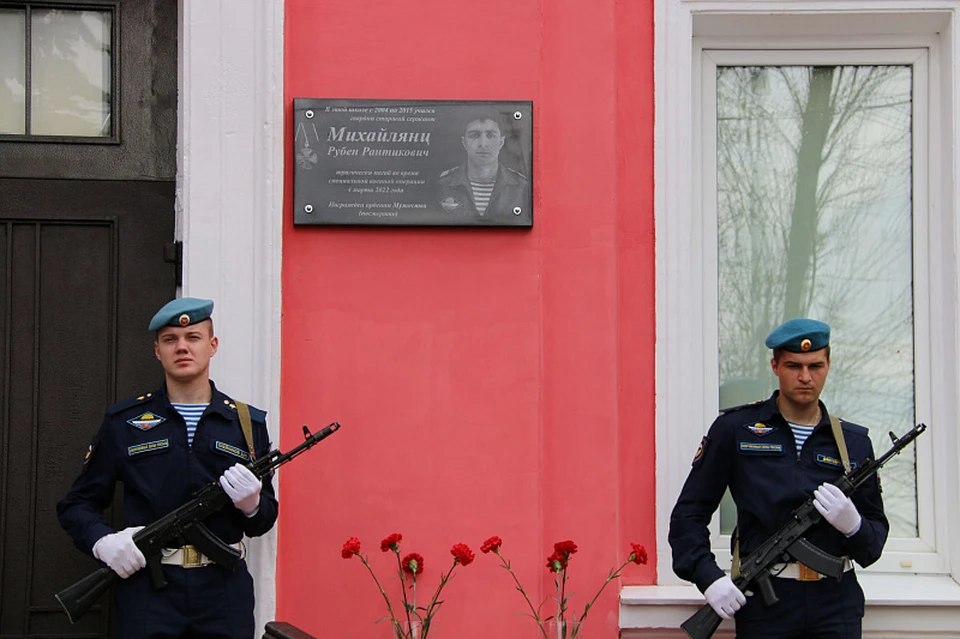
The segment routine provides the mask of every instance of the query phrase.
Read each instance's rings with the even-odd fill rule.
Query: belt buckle
[[[819,581],[823,576],[818,572],[800,562],[796,562],[799,568],[799,572],[798,581]]]
[[[182,567],[187,568],[201,567],[201,561],[202,555],[197,548],[191,545],[182,547],[183,556]]]

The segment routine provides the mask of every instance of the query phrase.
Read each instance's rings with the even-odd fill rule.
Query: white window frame
[[[716,79],[718,66],[896,65],[913,67],[912,167],[913,177],[912,197],[914,266],[913,273],[915,332],[915,409],[918,422],[930,423],[930,332],[922,319],[930,317],[929,244],[930,211],[927,197],[931,182],[927,167],[929,131],[927,114],[936,116],[937,100],[928,100],[928,72],[937,70],[928,64],[929,48],[937,44],[931,38],[926,48],[873,48],[874,41],[863,42],[864,48],[856,49],[858,38],[846,38],[847,49],[728,49],[730,43],[724,39],[696,38],[693,58],[700,62],[700,93],[694,99],[694,116],[700,124],[699,158],[703,165],[699,192],[702,196],[704,327],[707,344],[719,344],[717,313],[718,303],[718,247],[717,176]],[[931,437],[925,435],[917,440],[918,537],[910,539],[888,539],[882,558],[867,569],[872,572],[947,574],[945,557],[937,552],[933,497],[934,489]],[[704,389],[717,388],[719,364],[717,347],[703,353]],[[718,534],[719,523],[716,516],[712,525],[714,551],[722,567],[730,565],[730,536]],[[884,453],[891,442],[885,439],[875,444],[876,454]],[[713,393],[714,402],[710,416],[719,414],[718,393]],[[707,429],[693,429],[697,442]]]
[[[917,356],[917,389],[929,389],[928,397],[918,397],[918,416],[930,426],[919,449],[918,481],[933,485],[931,521],[926,518],[931,503],[921,502],[921,544],[936,542],[934,555],[920,561],[923,547],[900,549],[894,541],[881,563],[886,572],[860,573],[867,600],[864,636],[902,637],[955,631],[960,602],[956,557],[960,557],[960,539],[947,533],[960,527],[960,448],[956,424],[960,343],[958,323],[960,237],[956,218],[960,117],[953,103],[960,81],[956,32],[960,0],[658,0],[655,4],[655,214],[657,234],[657,542],[658,586],[627,586],[621,591],[621,636],[650,636],[650,628],[674,628],[704,601],[696,588],[674,576],[667,534],[669,518],[700,438],[717,413],[715,276],[711,284],[705,277],[708,260],[716,258],[716,236],[705,233],[700,120],[697,106],[701,98],[701,51],[707,43],[711,49],[927,49],[929,144],[914,161],[927,163],[924,205],[934,226],[928,230],[927,256],[916,247],[917,259],[926,259],[930,279],[915,296],[915,304],[925,304],[930,313],[916,328],[917,340],[938,346]],[[934,575],[900,567],[902,549]]]

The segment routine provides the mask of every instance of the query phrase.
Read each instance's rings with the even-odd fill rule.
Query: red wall
[[[292,149],[292,99],[298,97],[425,99],[532,100],[534,104],[534,228],[530,230],[293,227],[292,162],[288,163],[283,243],[282,450],[301,442],[300,424],[318,428],[335,419],[344,425],[339,433],[281,472],[277,616],[321,637],[388,637],[383,600],[359,560],[340,558],[342,542],[355,535],[396,604],[400,600],[390,556],[379,553],[379,540],[393,532],[403,533],[402,552],[419,552],[425,559],[419,604],[452,562],[450,546],[464,541],[478,554],[475,563],[457,569],[431,631],[439,638],[538,637],[508,574],[478,546],[495,533],[535,603],[551,596],[554,583],[544,564],[555,540],[573,539],[581,548],[570,567],[571,605],[579,611],[635,541],[648,547],[651,565],[626,569],[622,584],[648,584],[655,580],[654,425],[653,0],[490,0],[483,5],[463,0],[286,0],[286,149]],[[589,638],[617,638],[617,589],[613,583],[589,614]]]

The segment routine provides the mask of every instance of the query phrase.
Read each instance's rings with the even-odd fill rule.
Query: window
[[[13,8],[0,8],[0,137],[5,139],[45,141],[102,141],[116,138],[113,115],[116,109],[114,85],[114,17],[112,8],[64,8],[33,3]]]
[[[704,225],[714,230],[714,248],[705,269],[710,275],[706,304],[714,305],[717,342],[716,378],[718,409],[768,397],[776,386],[763,340],[770,328],[791,317],[812,316],[828,322],[833,329],[833,368],[822,398],[834,414],[868,426],[878,455],[891,446],[887,433],[903,434],[930,410],[923,391],[916,391],[914,368],[930,360],[914,350],[915,317],[922,322],[930,315],[922,293],[914,300],[915,285],[926,291],[928,276],[924,162],[914,163],[915,143],[920,154],[925,150],[927,54],[925,49],[888,50],[746,51],[706,50],[702,52]],[[913,446],[889,462],[882,471],[885,505],[891,526],[887,549],[934,548],[933,529],[921,529],[917,513],[932,504],[920,494],[932,492],[932,486],[917,483],[916,452]],[[718,546],[726,544],[736,516],[729,503],[720,513]],[[939,561],[911,562],[913,569],[943,570]],[[919,343],[920,351],[928,353],[931,345]]]

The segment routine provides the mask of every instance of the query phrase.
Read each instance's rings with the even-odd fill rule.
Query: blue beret
[[[165,326],[187,326],[210,318],[214,304],[212,300],[185,297],[172,300],[166,304],[154,315],[148,327],[150,331],[156,331]]]
[[[765,344],[768,349],[781,349],[791,352],[802,352],[815,351],[828,347],[830,338],[830,328],[826,323],[816,320],[804,318],[795,318],[785,322],[772,331],[766,339]]]

